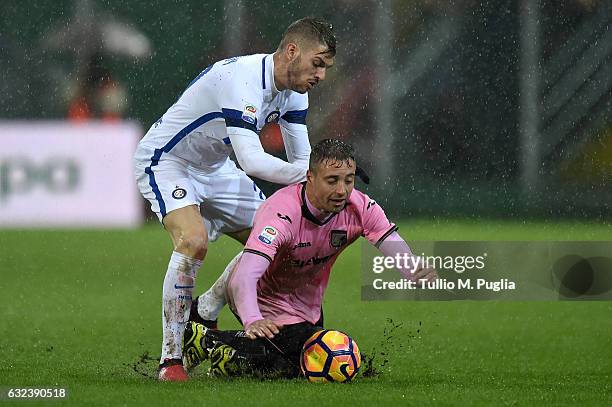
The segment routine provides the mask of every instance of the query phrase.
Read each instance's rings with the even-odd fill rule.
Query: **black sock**
[[[291,378],[296,377],[300,374],[299,359],[304,342],[313,334],[321,328],[308,323],[301,323],[284,326],[273,339],[259,338],[253,340],[247,337],[244,331],[208,331],[205,337],[206,342],[204,345],[211,350],[211,361],[216,362],[223,362],[227,368],[223,370],[223,374],[240,375],[251,375],[267,377],[284,377]],[[226,347],[222,349],[222,345],[227,345],[235,351],[230,357]],[[221,361],[222,356],[230,359]]]

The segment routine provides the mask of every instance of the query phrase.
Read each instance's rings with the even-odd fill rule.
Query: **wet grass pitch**
[[[363,302],[360,297],[361,278],[359,242],[342,253],[333,271],[324,304],[327,327],[344,330],[354,338],[369,362],[353,383],[318,385],[296,380],[219,379],[206,377],[205,368],[194,372],[192,381],[183,384],[159,383],[154,380],[161,335],[160,304],[162,282],[171,247],[167,236],[158,225],[152,224],[135,231],[1,231],[0,236],[0,286],[1,292],[0,323],[0,388],[51,387],[68,389],[67,403],[78,405],[273,405],[423,405],[436,404],[459,405],[483,404],[502,405],[609,405],[612,400],[612,302],[497,302],[489,301],[411,302]],[[580,223],[440,220],[401,221],[400,233],[409,240],[612,240],[612,226]],[[212,245],[198,279],[198,294],[210,285],[240,246],[226,238]],[[223,310],[219,326],[232,329],[239,328],[229,311]]]

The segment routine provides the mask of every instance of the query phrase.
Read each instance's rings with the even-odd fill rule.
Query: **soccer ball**
[[[361,364],[361,358],[359,350],[356,343],[347,335],[339,331],[331,330],[321,330],[312,335],[305,343],[302,352],[300,360],[301,369],[305,377],[312,382],[347,382],[354,378],[358,372]]]

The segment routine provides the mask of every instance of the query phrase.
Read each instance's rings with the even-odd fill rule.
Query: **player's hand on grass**
[[[249,325],[245,330],[246,335],[251,339],[263,338],[268,337],[266,338],[272,339],[275,335],[279,333],[279,329],[282,328],[282,325],[278,325],[272,321],[268,319],[263,319],[254,322]]]

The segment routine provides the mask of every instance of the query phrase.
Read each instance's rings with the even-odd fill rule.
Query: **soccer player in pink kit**
[[[409,247],[396,231],[397,227],[388,220],[382,208],[367,196],[354,188],[356,166],[352,147],[338,140],[328,139],[320,142],[313,148],[306,182],[285,187],[275,193],[257,210],[253,228],[240,260],[233,271],[227,270],[214,285],[226,287],[226,297],[232,310],[243,323],[244,331],[212,331],[194,322],[188,324],[185,340],[186,365],[194,365],[204,358],[210,357],[212,363],[211,372],[224,374],[281,370],[290,376],[297,374],[299,355],[304,342],[323,326],[321,305],[332,267],[339,254],[362,235],[386,256],[412,254]],[[410,280],[438,278],[435,270],[418,266],[415,270],[399,270]]]

